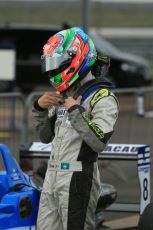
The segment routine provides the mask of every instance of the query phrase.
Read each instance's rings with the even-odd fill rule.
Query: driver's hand
[[[54,92],[45,92],[38,100],[38,104],[42,109],[46,109],[50,107],[51,106],[58,106],[64,103],[64,99],[61,95]]]
[[[80,105],[82,97],[83,96],[79,96],[76,100],[74,98],[70,97],[66,98],[64,104],[66,110],[67,110],[71,107],[75,105]]]

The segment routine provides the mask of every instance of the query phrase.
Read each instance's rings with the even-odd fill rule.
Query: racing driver
[[[111,91],[111,84],[98,75],[94,76],[91,71],[97,60],[98,56],[94,45],[90,37],[78,26],[62,31],[49,38],[43,49],[43,54],[41,57],[42,71],[47,72],[51,86],[50,91],[46,92],[35,101],[33,105],[32,111],[37,133],[41,141],[45,143],[52,143],[52,148],[47,170],[41,195],[37,223],[37,230],[93,230],[95,227],[95,212],[100,191],[100,183],[99,172],[97,166],[98,153],[102,151],[105,147],[114,130],[114,126],[118,116],[118,106],[117,99]]]

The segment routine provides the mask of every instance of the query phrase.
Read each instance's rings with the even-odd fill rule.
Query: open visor
[[[51,56],[50,54],[46,55],[42,55],[41,58],[41,68],[42,72],[46,72],[58,69],[62,66],[68,63],[71,63],[72,57],[70,57],[67,53],[63,55],[60,55],[56,53]]]

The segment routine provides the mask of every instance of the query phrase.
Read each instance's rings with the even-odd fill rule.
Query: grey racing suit
[[[103,151],[113,131],[118,114],[118,108],[117,101],[114,95],[106,89],[97,89],[96,92],[91,93],[82,103],[81,105],[73,105],[67,112],[62,104],[57,108],[52,107],[48,110],[40,110],[35,104],[32,111],[37,131],[42,142],[47,143],[52,142],[52,149],[44,182],[43,189],[41,196],[37,222],[37,230],[93,230],[95,227],[95,212],[100,191],[100,179],[96,161],[98,156],[98,152]]]

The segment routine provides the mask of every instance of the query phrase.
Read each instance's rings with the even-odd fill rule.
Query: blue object
[[[6,145],[0,143],[0,153],[3,159],[5,168],[6,171],[0,171],[0,230],[4,230],[8,229],[12,230],[19,229],[26,230],[30,230],[35,229],[37,215],[39,202],[40,192],[36,187],[28,175],[25,174],[21,169],[15,159],[14,159]]]
[[[98,89],[103,88],[105,88],[109,89],[113,88],[113,87],[112,83],[106,82],[101,82],[97,83],[88,89],[82,96],[82,98],[81,102],[82,104],[84,100],[85,101],[88,96]]]

